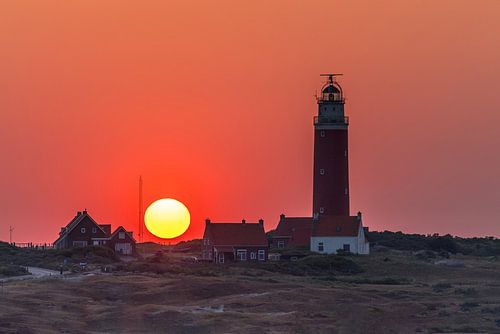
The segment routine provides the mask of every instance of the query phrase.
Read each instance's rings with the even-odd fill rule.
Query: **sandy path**
[[[31,275],[24,275],[11,277],[0,279],[0,282],[5,282],[21,280],[32,279],[37,279],[46,277],[51,276],[60,276],[60,272],[43,268],[35,267],[27,267],[27,269],[30,274]]]

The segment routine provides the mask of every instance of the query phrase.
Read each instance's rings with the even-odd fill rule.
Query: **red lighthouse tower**
[[[322,88],[321,93],[317,98],[318,108],[318,114],[314,118],[314,161],[313,184],[313,215],[325,215],[350,216],[349,203],[348,148],[348,118],[344,113],[344,98],[342,89],[335,79],[339,74],[321,74],[327,77],[327,81]]]

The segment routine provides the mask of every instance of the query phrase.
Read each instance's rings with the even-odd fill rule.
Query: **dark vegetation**
[[[0,241],[0,268],[4,268],[5,272],[4,276],[10,276],[24,274],[25,272],[21,266],[30,266],[47,268],[48,269],[59,270],[61,265],[63,265],[64,270],[76,269],[80,262],[85,262],[91,265],[96,265],[109,264],[118,261],[113,251],[105,247],[91,246],[83,248],[76,248],[60,250],[51,249],[45,250],[38,250],[26,248],[19,248]],[[0,275],[3,273],[0,269]]]
[[[217,276],[231,274],[239,274],[253,276],[258,275],[264,271],[274,273],[279,273],[297,276],[319,276],[341,274],[354,274],[362,272],[361,267],[353,261],[347,257],[331,255],[310,255],[299,259],[295,261],[284,261],[260,263],[228,263],[224,265],[215,265],[211,263],[198,262],[194,262],[188,257],[176,257],[162,251],[158,251],[154,255],[137,261],[117,264],[113,270],[132,272],[149,272],[159,274],[187,274],[203,276]]]
[[[439,252],[448,252],[453,254],[460,253],[465,255],[480,256],[496,256],[500,255],[500,240],[492,237],[474,238],[468,238],[454,237],[450,235],[441,236],[436,234],[432,235],[409,234],[405,234],[401,232],[395,232],[385,231],[383,232],[368,232],[368,238],[372,247],[379,246],[400,250],[417,251],[425,250]]]

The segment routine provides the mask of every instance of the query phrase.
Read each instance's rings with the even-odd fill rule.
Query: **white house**
[[[310,246],[310,250],[316,252],[326,254],[336,254],[338,250],[341,250],[355,254],[369,254],[369,243],[366,238],[362,222],[361,213],[356,216],[321,216],[313,221],[313,225]]]

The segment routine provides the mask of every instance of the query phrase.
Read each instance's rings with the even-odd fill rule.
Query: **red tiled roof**
[[[268,244],[263,225],[255,223],[210,223],[206,225],[207,231],[211,236],[214,246],[220,245],[229,246],[235,245],[242,246],[250,245],[267,246]]]
[[[312,225],[313,217],[283,217],[280,221],[274,233],[273,238],[285,237],[289,238],[288,245],[302,246],[300,245],[308,246],[310,242],[311,233],[312,229]]]
[[[358,236],[361,220],[356,216],[320,216],[319,221],[313,223],[312,236],[344,236],[353,237]]]

